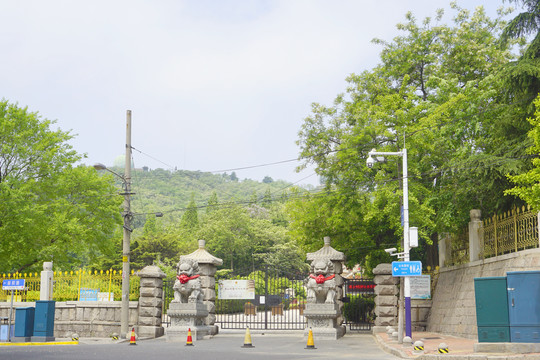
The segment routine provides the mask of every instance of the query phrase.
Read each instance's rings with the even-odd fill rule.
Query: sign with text
[[[393,261],[392,264],[392,276],[417,276],[421,275],[422,265],[420,261]]]
[[[346,293],[349,294],[374,294],[375,284],[373,281],[369,280],[352,279],[348,279],[345,283],[347,288],[346,289]]]
[[[24,290],[25,288],[25,279],[6,279],[8,280],[3,280],[2,285],[2,289],[5,290]]]
[[[98,301],[98,295],[99,289],[80,288],[80,294],[79,301]]]
[[[255,280],[218,280],[218,299],[255,299]]]
[[[431,284],[430,275],[423,275],[419,276],[414,276],[410,277],[410,289],[411,299],[431,299],[431,290],[430,292]]]

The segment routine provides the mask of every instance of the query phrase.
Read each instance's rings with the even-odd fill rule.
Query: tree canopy
[[[439,233],[456,230],[467,223],[470,209],[477,208],[488,214],[508,209],[516,199],[504,196],[504,191],[512,186],[505,175],[519,173],[528,167],[522,156],[527,148],[526,134],[530,127],[524,119],[515,116],[519,109],[508,104],[508,99],[504,94],[505,80],[501,72],[515,57],[510,50],[519,41],[510,39],[502,46],[499,37],[506,24],[501,17],[507,13],[502,9],[497,19],[490,19],[481,7],[471,13],[452,4],[455,14],[450,25],[442,23],[443,10],[419,23],[411,13],[407,13],[405,22],[396,26],[403,34],[390,41],[375,39],[382,47],[379,64],[371,70],[349,76],[346,94],[338,95],[332,106],[314,104],[299,133],[301,156],[308,163],[314,163],[318,174],[326,181],[326,196],[299,201],[291,207],[294,218],[291,227],[309,248],[312,236],[329,235],[337,241],[337,247],[345,250],[351,262],[363,261],[368,252],[400,244],[403,230],[399,216],[402,198],[402,158],[389,156],[369,170],[364,163],[370,149],[395,152],[407,147],[410,221],[411,226],[418,226],[422,243],[415,256],[426,259],[429,244],[437,240]]]
[[[42,261],[53,261],[60,266],[79,266],[111,250],[111,238],[115,228],[120,222],[120,210],[121,197],[114,195],[117,191],[111,178],[99,176],[93,168],[74,165],[81,158],[68,143],[72,135],[60,130],[52,130],[53,121],[43,119],[37,114],[2,99],[0,103],[0,231],[0,271],[28,271],[41,269]]]

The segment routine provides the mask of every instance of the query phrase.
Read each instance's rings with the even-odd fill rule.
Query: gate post
[[[203,304],[205,304],[208,310],[208,315],[205,319],[205,325],[210,326],[210,334],[214,335],[218,333],[218,328],[215,324],[216,316],[215,298],[216,300],[215,285],[215,274],[218,266],[222,264],[223,260],[211,255],[205,248],[206,240],[199,240],[198,242],[199,248],[189,255],[181,256],[181,258],[188,258],[198,261],[200,272],[201,286],[201,290],[204,296],[203,300]]]
[[[399,282],[399,278],[392,276],[392,269],[391,264],[380,264],[373,270],[375,286],[375,315],[376,313],[375,325],[373,328],[373,333],[386,332],[386,326],[396,326],[397,308],[397,298],[398,290],[397,283]]]
[[[164,329],[162,326],[162,310],[163,280],[166,276],[158,266],[152,265],[144,268],[137,273],[140,278],[140,292],[139,303],[138,326],[138,332],[140,337],[149,337],[153,338],[162,336],[164,333]]]

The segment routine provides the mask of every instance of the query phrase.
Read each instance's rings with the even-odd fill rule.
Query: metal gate
[[[233,276],[216,280],[216,287],[223,286],[217,291],[216,308],[216,324],[223,329],[243,329],[247,327],[251,329],[278,330],[305,330],[307,322],[303,314],[306,301],[306,294],[304,283],[307,274],[287,274],[267,267],[263,270],[253,272],[248,276],[242,278]],[[243,281],[249,284],[249,290],[241,294],[224,291],[223,284],[234,284],[235,281]]]
[[[343,315],[345,320],[345,324],[351,331],[370,331],[374,321],[375,293],[374,294],[375,284],[372,279],[345,279],[344,286],[344,296],[343,300],[344,304],[343,311]]]

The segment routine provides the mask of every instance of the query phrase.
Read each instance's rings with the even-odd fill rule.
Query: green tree
[[[218,202],[218,197],[216,191],[213,191],[211,196],[208,201],[206,210],[207,214],[210,213],[215,210],[219,203]]]
[[[180,223],[182,227],[188,229],[195,230],[198,228],[199,222],[198,215],[197,206],[195,202],[194,194],[192,194],[190,203],[189,203],[187,208],[183,215],[182,216]]]
[[[500,123],[501,108],[506,109],[505,116],[511,116],[503,96],[504,82],[497,72],[514,57],[509,50],[512,42],[501,48],[498,37],[505,24],[500,17],[492,21],[480,7],[472,14],[454,4],[455,15],[451,25],[438,24],[444,14],[440,10],[434,20],[429,18],[419,24],[411,13],[407,14],[405,23],[397,25],[402,34],[390,42],[374,40],[383,46],[380,64],[370,71],[350,75],[347,93],[338,95],[332,107],[314,104],[299,133],[302,158],[316,165],[316,172],[325,182],[325,191],[318,196],[297,201],[291,210],[291,228],[302,240],[307,248],[327,234],[336,240],[336,248],[346,253],[351,261],[362,262],[368,253],[384,246],[400,245],[403,232],[399,215],[402,201],[402,158],[389,156],[371,170],[366,167],[365,160],[370,149],[395,152],[404,147],[408,148],[409,204],[411,225],[419,226],[421,242],[431,244],[441,231],[451,231],[467,223],[470,208],[480,208],[485,214],[508,207],[511,200],[502,196],[509,185],[506,174],[518,171],[523,162],[500,152],[499,145],[506,144],[500,133],[493,131]],[[521,148],[513,146],[514,153],[519,154]],[[515,140],[521,130],[516,130]]]
[[[82,158],[67,143],[73,137],[67,132],[50,129],[54,122],[42,118],[37,114],[2,100],[0,106],[0,254],[2,260],[0,271],[38,271],[43,261],[53,260],[58,267],[80,267],[114,250],[114,242],[111,238],[115,228],[121,223],[120,210],[121,196],[114,196],[117,191],[111,176],[100,176],[93,168],[73,165]]]
[[[238,275],[246,275],[253,271],[261,269],[264,264],[273,265],[278,265],[283,272],[298,272],[302,267],[304,255],[298,253],[298,247],[292,241],[285,227],[274,225],[271,220],[264,213],[268,210],[252,205],[249,209],[236,204],[227,204],[207,216],[201,223],[200,229],[197,234],[198,238],[207,240],[207,249],[214,255],[224,260],[223,266],[232,270]]]
[[[510,180],[516,185],[515,187],[506,191],[507,194],[517,196],[525,201],[536,211],[540,211],[540,159],[538,156],[540,153],[540,97],[538,97],[534,103],[536,107],[535,117],[529,118],[532,128],[529,133],[529,137],[533,140],[533,144],[528,151],[533,157],[531,161],[533,166],[528,172],[514,176],[510,176]]]

